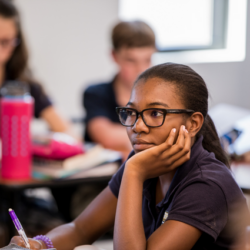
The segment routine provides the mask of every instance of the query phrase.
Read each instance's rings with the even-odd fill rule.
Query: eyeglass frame
[[[136,123],[139,117],[139,115],[141,116],[144,123],[147,127],[151,127],[155,128],[156,127],[160,127],[164,124],[166,115],[169,113],[179,114],[184,113],[195,113],[195,111],[190,109],[169,109],[155,108],[151,108],[145,109],[140,112],[135,109],[127,107],[116,107],[116,111],[118,115],[120,123],[124,126],[127,127],[133,127]],[[162,124],[158,126],[151,126],[147,125],[147,124],[144,119],[143,114],[144,111],[148,111],[146,110],[157,110],[162,111],[164,115]],[[136,112],[136,119],[133,125],[124,125],[121,121],[120,117],[119,112],[121,109],[128,109],[132,110]]]

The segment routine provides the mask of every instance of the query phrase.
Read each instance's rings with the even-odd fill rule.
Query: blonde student
[[[85,90],[83,96],[83,105],[86,111],[86,128],[85,141],[93,141],[102,144],[104,147],[116,150],[122,152],[125,160],[131,150],[131,146],[127,137],[126,132],[119,122],[118,118],[115,111],[115,107],[124,105],[128,102],[133,84],[139,74],[151,66],[151,58],[155,50],[155,34],[149,25],[141,21],[137,21],[125,22],[123,21],[114,26],[111,37],[112,39],[112,57],[117,67],[117,73],[110,81],[92,85]]]

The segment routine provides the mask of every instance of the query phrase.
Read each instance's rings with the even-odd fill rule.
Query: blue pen
[[[23,240],[27,249],[28,247],[30,250],[30,245],[28,241],[28,239],[24,231],[22,226],[21,225],[21,224],[18,219],[15,213],[12,209],[9,209],[9,213],[12,220],[20,236]]]

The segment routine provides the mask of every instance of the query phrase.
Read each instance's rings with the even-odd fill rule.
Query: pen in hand
[[[21,225],[21,224],[18,219],[15,213],[12,209],[9,209],[9,213],[12,220],[20,236],[23,240],[27,249],[28,247],[30,250],[30,245],[28,241],[28,239],[24,231],[22,226]]]

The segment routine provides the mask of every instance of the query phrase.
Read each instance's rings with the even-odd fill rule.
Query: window
[[[228,0],[181,0],[119,0],[119,16],[121,20],[129,21],[134,20],[142,20],[149,24],[154,30],[156,34],[157,44],[158,51],[176,51],[185,50],[216,49],[225,47],[226,39],[227,18],[228,8]]]

